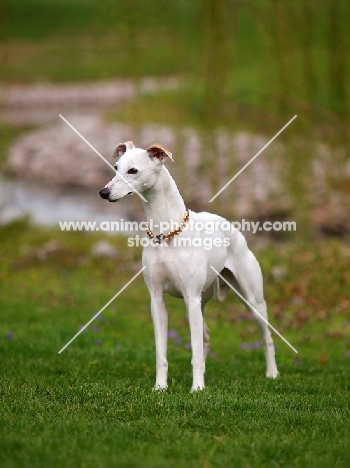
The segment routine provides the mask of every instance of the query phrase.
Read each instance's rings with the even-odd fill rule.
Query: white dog
[[[156,389],[166,389],[168,368],[167,349],[168,318],[164,300],[164,292],[185,299],[191,334],[193,377],[192,391],[204,389],[205,358],[209,348],[209,330],[204,320],[206,302],[214,295],[220,297],[223,289],[228,289],[226,284],[217,276],[216,270],[240,292],[250,305],[249,309],[259,324],[263,337],[266,361],[266,376],[275,379],[278,375],[272,338],[266,323],[255,311],[267,320],[267,311],[263,293],[263,281],[260,266],[254,255],[248,248],[244,237],[238,230],[221,228],[231,223],[221,217],[207,212],[197,213],[187,209],[174,180],[164,165],[166,158],[172,158],[171,153],[159,144],[155,144],[146,149],[135,148],[131,141],[117,145],[115,153],[118,159],[115,165],[116,175],[100,192],[101,197],[111,202],[118,201],[127,195],[138,192],[148,201],[143,203],[149,226],[147,233],[152,242],[143,249],[142,264],[147,267],[144,271],[144,276],[151,298],[151,309],[155,332],[156,352]],[[214,227],[209,234],[199,228],[207,223]],[[169,231],[163,233],[161,227],[166,224],[171,227]],[[211,238],[212,249],[203,248]],[[177,229],[172,228],[176,222]]]

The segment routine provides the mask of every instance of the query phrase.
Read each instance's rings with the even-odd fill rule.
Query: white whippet
[[[146,200],[143,204],[150,228],[147,233],[153,242],[143,249],[142,264],[147,267],[144,271],[144,278],[151,297],[151,311],[154,325],[156,348],[156,389],[166,389],[168,368],[167,349],[168,318],[164,300],[164,292],[185,299],[191,334],[193,377],[192,392],[204,388],[205,359],[209,348],[209,330],[204,319],[206,302],[214,295],[220,298],[222,291],[228,288],[211,267],[227,279],[244,297],[250,305],[249,309],[259,324],[262,333],[266,360],[266,376],[272,378],[278,377],[273,341],[267,325],[256,312],[267,320],[267,310],[263,294],[263,281],[260,266],[254,255],[248,248],[245,238],[238,230],[221,228],[230,223],[222,217],[206,212],[197,213],[187,209],[174,180],[164,165],[166,157],[172,158],[172,154],[159,144],[155,144],[146,149],[135,148],[132,142],[118,144],[114,153],[118,159],[115,165],[116,175],[100,192],[101,197],[111,202],[115,202],[126,196],[136,192],[141,193]],[[167,223],[171,227],[175,221],[179,227],[163,234],[160,227]],[[214,227],[209,235],[199,228],[209,222]],[[212,249],[203,248],[205,238],[208,246],[208,237],[212,240]],[[187,241],[180,245],[180,239]]]

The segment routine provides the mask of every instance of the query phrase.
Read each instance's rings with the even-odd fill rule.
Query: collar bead
[[[156,235],[151,231],[147,223],[147,228],[146,232],[148,237],[151,239],[156,239],[156,241],[159,245],[163,240],[168,241],[173,239],[176,235],[180,234],[185,226],[189,219],[189,211],[187,207],[186,206],[186,210],[181,222],[180,223],[178,228],[173,230],[166,234],[162,234]]]

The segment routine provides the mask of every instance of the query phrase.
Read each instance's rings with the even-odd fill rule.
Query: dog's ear
[[[155,143],[147,148],[147,150],[146,150],[151,158],[158,163],[164,163],[165,158],[168,157],[174,162],[173,158],[172,157],[172,153],[166,149],[160,144],[159,143]]]
[[[120,157],[128,150],[135,148],[135,146],[132,141],[128,141],[123,143],[118,144],[114,152],[113,156],[114,158],[118,158]]]

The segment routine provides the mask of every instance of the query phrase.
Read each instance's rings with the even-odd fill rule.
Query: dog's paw
[[[157,382],[153,388],[153,391],[166,391],[168,388],[167,384],[157,384]]]
[[[266,373],[266,377],[272,379],[277,379],[279,376],[280,375],[278,371],[277,370],[273,372],[268,372]]]
[[[203,384],[202,386],[198,386],[194,387],[191,388],[191,393],[194,393],[202,391],[206,388],[205,387]]]

